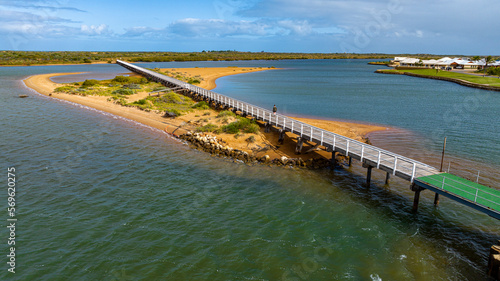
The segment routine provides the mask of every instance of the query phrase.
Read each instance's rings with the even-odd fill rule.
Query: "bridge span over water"
[[[437,169],[429,165],[401,155],[327,131],[293,119],[281,114],[275,114],[271,111],[182,81],[117,59],[117,64],[133,72],[137,73],[171,88],[178,89],[211,102],[224,106],[264,122],[269,126],[275,126],[283,132],[291,132],[299,137],[299,143],[305,140],[313,142],[332,152],[334,157],[336,152],[358,160],[367,168],[367,184],[369,184],[371,176],[371,169],[376,168],[386,172],[388,180],[390,175],[399,177],[410,182],[415,195],[414,200],[414,211],[418,208],[419,197],[422,190],[428,189],[436,193],[436,198],[442,195],[494,217],[500,220],[500,191],[461,178],[447,173],[442,173]]]

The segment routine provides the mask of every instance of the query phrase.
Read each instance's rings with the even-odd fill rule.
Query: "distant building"
[[[427,60],[422,60],[417,58],[403,57],[395,57],[391,62],[394,66],[411,67],[433,68],[448,69],[483,69],[486,64],[484,59],[477,61],[473,61],[468,58],[455,58],[445,57],[437,60],[433,59]],[[488,66],[500,67],[500,61],[496,61],[496,62],[488,64]]]

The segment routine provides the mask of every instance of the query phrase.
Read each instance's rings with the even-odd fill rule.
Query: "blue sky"
[[[419,53],[479,55],[500,55],[500,21],[498,17],[500,10],[500,0],[284,0],[228,0],[126,1],[110,1],[26,0],[20,1],[0,0],[0,50],[140,51],[187,51],[220,50],[291,52]]]

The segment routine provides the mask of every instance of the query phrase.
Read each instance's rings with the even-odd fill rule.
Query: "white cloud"
[[[87,35],[93,36],[98,35],[107,35],[111,34],[111,33],[106,24],[102,24],[97,26],[93,25],[87,26],[89,25],[81,25],[81,26],[80,30],[82,34]]]

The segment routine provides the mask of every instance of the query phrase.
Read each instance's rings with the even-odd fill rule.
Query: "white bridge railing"
[[[155,81],[181,87],[211,100],[228,106],[255,118],[276,126],[293,133],[307,140],[317,143],[326,148],[352,157],[370,165],[412,182],[415,178],[440,173],[437,169],[431,166],[371,145],[366,144],[326,130],[315,127],[280,114],[273,114],[272,111],[199,87],[153,71],[139,67],[129,63],[117,60],[118,64],[134,72],[145,75]]]

